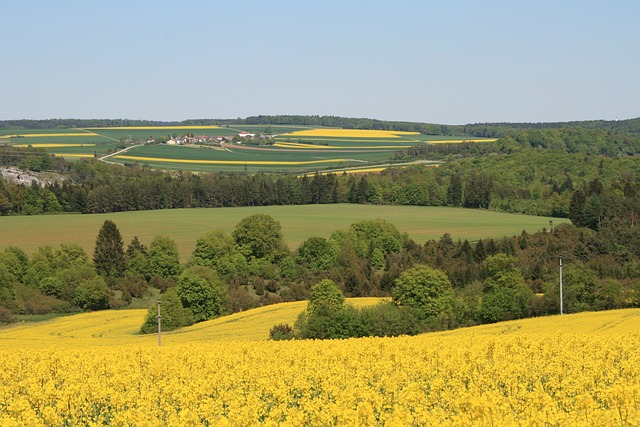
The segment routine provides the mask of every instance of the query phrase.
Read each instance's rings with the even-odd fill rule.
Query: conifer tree
[[[125,269],[125,257],[122,238],[119,229],[113,221],[106,219],[97,236],[93,259],[94,265],[97,273],[106,278],[108,282],[123,276]]]

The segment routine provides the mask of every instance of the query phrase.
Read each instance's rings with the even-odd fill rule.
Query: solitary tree
[[[508,320],[526,317],[531,314],[531,305],[534,295],[531,289],[527,286],[521,272],[517,267],[515,257],[501,253],[487,258],[484,263],[488,276],[483,282],[484,294],[479,308],[481,320],[486,323]]]
[[[97,273],[105,278],[109,281],[113,281],[115,278],[122,277],[125,270],[125,258],[122,238],[119,229],[113,221],[109,220],[105,220],[97,236],[93,259],[94,265]]]
[[[286,254],[287,250],[282,233],[280,223],[267,214],[255,214],[241,220],[232,233],[236,246],[245,257],[249,260],[252,258],[265,259],[270,262],[276,262]]]
[[[308,264],[309,268],[315,271],[324,270],[328,268],[335,261],[336,255],[336,248],[332,245],[323,237],[315,237],[315,236],[307,239],[299,246],[297,258],[299,262]]]
[[[393,294],[393,299],[397,304],[414,307],[420,313],[423,318],[434,317],[447,313],[453,306],[454,298],[452,285],[448,278],[444,272],[425,265],[417,265],[403,272],[396,281],[396,285]]]
[[[175,242],[171,237],[161,235],[155,237],[151,242],[148,253],[148,263],[149,273],[151,277],[157,276],[161,278],[176,277],[181,273],[181,267],[179,259],[179,253]]]
[[[197,239],[195,249],[193,253],[191,263],[195,265],[207,266],[213,269],[217,270],[222,259],[227,258],[236,253],[233,237],[221,230],[215,230]]]
[[[331,279],[325,279],[311,287],[310,294],[307,310],[311,313],[326,310],[338,310],[344,308],[345,298],[338,286]]]
[[[207,267],[199,266],[194,266],[184,271],[177,280],[176,290],[178,295],[184,308],[189,310],[193,316],[193,321],[198,322],[208,320],[220,316],[226,303],[227,295],[226,289],[214,271]]]

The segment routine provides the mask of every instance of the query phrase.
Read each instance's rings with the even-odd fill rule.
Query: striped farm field
[[[109,161],[121,163],[138,163],[160,169],[186,169],[194,171],[222,171],[281,172],[314,171],[320,169],[361,165],[373,162],[379,162],[387,160],[394,151],[372,150],[304,150],[293,148],[282,148],[270,146],[254,147],[229,144],[224,144],[222,149],[200,146],[158,145],[148,145],[135,147],[120,155],[110,157]]]
[[[378,164],[390,161],[397,151],[428,143],[446,143],[495,141],[488,139],[424,135],[412,132],[310,127],[306,126],[256,125],[234,126],[164,126],[96,127],[80,129],[0,130],[0,141],[20,147],[29,146],[42,148],[52,153],[71,159],[93,155],[103,156],[114,151],[117,145],[124,143],[138,145],[126,153],[108,158],[110,163],[129,164],[137,163],[155,169],[178,170],[188,170],[196,172],[252,172],[305,173],[337,168],[349,169],[368,164]],[[188,134],[232,138],[241,132],[267,134],[274,135],[273,145],[232,144],[217,145],[223,150],[210,150],[210,144],[203,150],[192,150],[197,146],[139,145],[144,141],[152,139],[167,139]],[[90,144],[95,144],[89,151]]]
[[[11,138],[28,138],[49,137],[54,137],[58,138],[63,137],[86,137],[92,135],[97,135],[90,133],[84,132],[82,133],[38,133],[16,134],[12,134],[0,136],[0,138],[4,139]]]
[[[59,129],[0,129],[0,137],[4,137],[21,136],[26,137],[29,135],[37,134],[47,136],[56,136],[64,134],[81,134],[83,133],[88,134],[92,133],[89,131],[85,131],[81,129],[73,128],[61,128]]]
[[[82,144],[84,143],[76,144],[53,143],[40,143],[36,144],[16,144],[13,146],[24,148],[30,146],[37,148],[52,148],[73,147],[93,147],[97,144],[90,143],[92,144]]]
[[[93,253],[96,236],[104,221],[110,219],[118,225],[126,244],[136,235],[147,246],[157,234],[166,234],[176,241],[182,260],[186,261],[194,249],[196,240],[207,232],[219,229],[230,233],[242,218],[258,213],[268,214],[281,223],[285,240],[291,249],[295,249],[306,239],[313,236],[328,238],[333,231],[346,228],[358,221],[370,219],[385,219],[417,242],[422,243],[429,239],[438,239],[445,233],[450,233],[453,239],[468,239],[472,241],[491,237],[498,238],[520,234],[523,229],[532,232],[544,229],[551,218],[503,213],[481,210],[457,208],[410,206],[381,206],[357,204],[320,205],[177,209],[104,214],[76,215],[0,216],[0,250],[8,246],[17,246],[32,254],[40,246],[64,243],[76,243],[82,246],[89,254]],[[566,223],[567,219],[555,218],[554,224]]]
[[[346,159],[330,159],[301,161],[276,161],[244,160],[204,160],[176,159],[169,158],[147,157],[124,155],[113,156],[114,159],[141,161],[144,162],[169,163],[198,163],[205,164],[228,165],[260,165],[289,166],[306,165],[326,163],[343,163],[349,161]]]
[[[303,130],[293,132],[283,135],[289,137],[337,137],[360,138],[400,138],[400,135],[417,135],[420,133],[414,132],[391,131],[377,130],[345,129],[326,128],[317,128],[313,129]]]

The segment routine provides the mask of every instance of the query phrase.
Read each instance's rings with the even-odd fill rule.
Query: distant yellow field
[[[53,153],[58,157],[70,157],[89,158],[94,157],[94,155],[93,154],[85,153],[84,154],[80,153]]]
[[[374,146],[360,146],[362,145],[354,146],[341,146],[321,145],[309,144],[286,142],[277,142],[273,145],[276,147],[287,148],[316,149],[338,149],[343,150],[378,149],[395,149],[410,148],[410,145],[403,145],[381,146],[380,145]]]
[[[370,138],[398,138],[402,135],[416,135],[420,133],[414,132],[388,131],[378,130],[343,129],[320,128],[315,129],[303,130],[284,134],[281,136],[291,136],[296,137],[300,136],[331,137]]]
[[[282,142],[277,142],[273,144],[275,147],[288,148],[294,148],[317,149],[335,149],[339,147],[326,145],[304,144],[305,143]]]
[[[378,173],[388,168],[386,167],[375,167],[373,168],[355,169],[345,170],[344,172],[347,174],[369,173]]]
[[[429,140],[428,143],[435,144],[454,143],[458,143],[479,142],[494,142],[498,140],[494,138],[492,139],[467,139],[445,140]]]
[[[191,129],[215,129],[220,128],[220,126],[212,125],[206,126],[147,126],[113,127],[90,127],[84,129],[95,130],[129,130],[154,130]]]
[[[340,175],[344,173],[348,174],[369,173],[378,173],[388,168],[388,166],[381,167],[367,168],[357,169],[353,169],[333,170],[329,171],[317,172],[317,174],[322,175],[330,175],[328,174]],[[316,175],[316,172],[311,173],[300,175],[300,177],[305,176],[311,177]]]
[[[62,143],[58,144],[54,143],[48,144],[50,143],[37,143],[35,144],[16,144],[13,146],[18,147],[22,147],[20,148],[28,147],[29,145],[35,148],[50,148],[73,147],[82,147],[95,146],[95,144],[84,144],[86,143],[78,144],[66,144]]]
[[[255,161],[233,160],[200,160],[178,159],[151,157],[132,156],[124,155],[113,156],[117,159],[143,161],[152,162],[173,163],[207,164],[232,165],[300,165],[324,163],[328,163],[345,162],[349,160],[345,159],[329,159],[306,161]]]

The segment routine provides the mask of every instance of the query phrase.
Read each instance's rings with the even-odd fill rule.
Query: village
[[[262,145],[269,144],[273,139],[274,135],[258,134],[245,132],[241,132],[234,135],[217,136],[203,135],[189,135],[178,137],[175,136],[165,141],[159,140],[155,138],[150,138],[146,140],[146,144],[163,143],[170,145],[176,145],[213,144],[228,143],[258,145]]]

